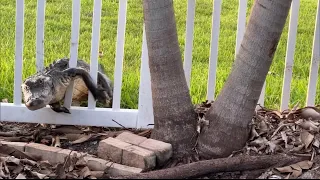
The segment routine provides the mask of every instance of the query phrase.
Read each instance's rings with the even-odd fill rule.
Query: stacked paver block
[[[132,167],[120,164],[106,160],[94,157],[90,155],[67,149],[64,149],[56,147],[47,146],[42,144],[34,143],[12,142],[0,141],[0,145],[6,145],[15,148],[20,151],[27,153],[31,155],[35,155],[41,157],[41,160],[46,160],[53,165],[64,162],[66,157],[75,155],[78,157],[85,155],[84,158],[87,162],[88,167],[92,171],[106,171],[109,175],[113,176],[126,175],[143,172],[141,168]]]
[[[24,152],[25,150],[26,143],[20,142],[11,142],[1,141],[1,144],[7,145],[11,147],[13,147],[18,150]]]
[[[98,149],[98,156],[101,158],[111,160],[111,161],[130,166],[142,168],[142,169],[146,170],[154,168],[157,164],[161,165],[167,161],[172,155],[172,148],[171,144],[152,139],[150,139],[140,136],[134,134],[129,132],[124,132],[119,135],[115,138],[108,138],[100,142]]]
[[[125,165],[141,168],[145,170],[146,169],[150,169],[154,167],[156,162],[156,157],[154,153],[153,152],[128,143],[122,141],[111,137],[99,142],[100,143],[98,149],[98,157],[114,162]]]

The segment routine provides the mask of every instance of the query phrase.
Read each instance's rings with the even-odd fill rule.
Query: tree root
[[[204,175],[211,173],[226,172],[241,171],[250,170],[263,169],[271,167],[276,165],[278,166],[282,166],[310,159],[309,157],[300,157],[283,154],[281,155],[274,155],[252,156],[241,156],[225,158],[214,159],[210,160],[206,160],[188,164],[166,169],[152,171],[143,173],[127,175],[126,176],[110,177],[116,179],[150,179],[180,179],[185,178],[196,177]]]
[[[186,156],[179,158],[175,158],[171,159],[164,165],[160,167],[160,169],[164,169],[171,168],[178,166],[185,165],[183,164],[188,164],[192,163],[197,162],[199,161],[199,157],[198,155],[194,153],[194,154]]]

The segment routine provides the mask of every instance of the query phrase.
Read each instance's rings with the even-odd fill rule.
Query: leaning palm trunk
[[[268,71],[272,62],[273,56],[282,33],[291,4],[291,0],[255,0],[253,8],[241,46],[237,55],[230,75],[228,78],[224,87],[205,117],[209,122],[209,126],[204,127],[199,137],[198,149],[201,156],[206,158],[219,157],[224,157],[230,155],[232,151],[241,149],[246,143],[249,133],[249,126]]]
[[[174,157],[181,157],[190,154],[195,143],[196,121],[196,114],[193,108],[190,96],[183,69],[181,56],[178,42],[173,4],[172,0],[144,0],[144,18],[148,51],[151,80],[152,95],[154,115],[154,128],[151,136],[156,139],[171,143],[173,147]]]

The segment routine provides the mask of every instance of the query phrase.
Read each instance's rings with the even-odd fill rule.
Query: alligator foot
[[[69,110],[65,107],[61,106],[59,102],[52,104],[50,104],[51,109],[56,112],[59,113],[63,112],[66,113],[71,114]]]

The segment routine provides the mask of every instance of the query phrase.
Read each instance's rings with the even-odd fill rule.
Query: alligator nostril
[[[29,100],[26,104],[26,106],[29,107],[36,106],[42,103],[42,102],[39,98],[35,98],[31,100]]]
[[[31,107],[32,105],[32,101],[29,101],[24,104],[28,107]]]

